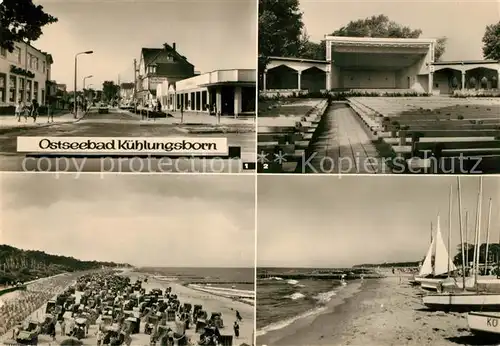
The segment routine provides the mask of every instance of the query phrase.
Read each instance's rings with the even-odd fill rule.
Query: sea
[[[170,277],[178,279],[182,283],[186,283],[207,284],[216,287],[235,288],[233,289],[253,291],[255,290],[255,268],[216,268],[210,267],[202,268],[198,267],[184,268],[165,267],[157,268],[141,268],[140,271],[154,275]]]
[[[327,279],[313,279],[293,280],[280,277],[278,269],[273,269],[265,268],[275,274],[279,275],[257,279],[257,335],[263,335],[271,331],[281,329],[298,320],[306,317],[320,313],[326,309],[326,304],[342,289],[346,286],[346,283],[339,280]],[[281,269],[283,273],[292,271],[305,273],[303,269]]]

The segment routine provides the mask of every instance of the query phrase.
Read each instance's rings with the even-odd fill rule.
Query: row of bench
[[[384,115],[354,98],[348,101],[368,130],[374,135],[390,145],[395,154],[408,160],[415,157],[427,157],[432,156],[442,158],[455,158],[459,157],[480,158],[493,170],[500,169],[500,119],[488,108],[481,114],[476,114],[471,106],[470,114],[482,119],[479,123],[471,124],[468,119],[460,120],[446,120],[430,122],[424,122],[414,119],[407,121],[410,117],[403,119],[398,116],[390,118],[398,121],[400,126],[408,125],[408,129],[394,128],[391,124],[384,126]],[[413,113],[418,116],[418,110]]]
[[[307,114],[294,124],[283,125],[279,126],[258,126],[258,153],[261,158],[260,167],[260,171],[264,173],[278,172],[285,173],[295,172],[299,163],[304,157],[321,118],[325,112],[328,106],[328,100],[320,100],[314,107],[309,110]],[[265,156],[264,163],[262,161]]]

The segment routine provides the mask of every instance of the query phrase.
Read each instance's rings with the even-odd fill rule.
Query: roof
[[[132,82],[130,83],[121,83],[120,87],[123,89],[133,89],[134,87],[134,83]]]
[[[307,62],[325,64],[330,64],[325,60],[306,59],[301,58],[291,57],[286,57],[270,56],[269,59],[272,60],[282,60],[286,61],[303,62]]]
[[[437,65],[457,65],[461,64],[465,65],[472,64],[500,64],[500,61],[494,60],[467,60],[463,61],[443,61],[435,62],[432,64]]]
[[[176,59],[185,61],[186,63],[190,64],[185,56],[182,56],[178,51],[173,49],[173,47],[165,43],[163,48],[142,48],[141,53],[144,60],[144,64],[147,65],[154,63],[169,62],[168,58],[173,55]]]

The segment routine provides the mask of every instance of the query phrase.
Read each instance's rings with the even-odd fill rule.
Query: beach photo
[[[39,174],[1,173],[2,190],[0,246],[0,344],[5,345],[214,345],[237,346],[254,344],[255,274],[255,220],[254,177],[244,175],[234,176],[211,176],[108,175],[103,180],[99,175],[89,174],[77,178],[71,173],[56,178],[53,174]]]
[[[499,85],[500,73],[500,19],[497,0],[475,2],[464,0],[453,1],[375,0],[347,2],[343,0],[318,1],[314,0],[259,0],[258,139],[259,173],[384,174],[496,174],[500,173],[500,89]]]
[[[500,218],[498,212],[500,201],[500,177],[446,176],[433,177],[413,176],[343,176],[339,178],[324,176],[282,176],[260,175],[258,181],[256,344],[292,346],[309,345],[339,346],[352,345],[498,345],[500,341]]]
[[[0,3],[0,12],[6,14],[2,27],[10,28],[0,38],[0,169],[6,171],[74,171],[151,172],[238,173],[253,167],[242,164],[255,161],[257,7],[256,0],[220,1],[93,0],[5,0]],[[81,138],[143,138],[153,142],[148,146],[120,146],[112,150],[94,150],[80,146],[42,148],[44,144],[36,145],[41,139],[49,137],[72,143],[87,143]],[[38,164],[36,160],[24,160],[25,155],[63,155],[65,165],[57,165],[53,157],[50,164]],[[16,137],[28,137],[29,145],[17,142]],[[164,149],[166,141],[178,149],[172,150]],[[20,32],[16,26],[30,28]],[[140,160],[133,160],[132,156],[140,156]],[[22,15],[29,10],[32,16]]]

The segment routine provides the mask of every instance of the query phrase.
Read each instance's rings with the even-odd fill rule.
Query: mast
[[[464,227],[465,239],[465,243],[467,246],[466,257],[465,262],[466,260],[466,267],[468,270],[469,262],[469,253],[468,234],[468,211],[466,211],[465,214],[465,223]],[[460,197],[459,203],[461,203],[461,198],[459,193],[459,199]],[[459,206],[459,210],[460,212],[460,208]],[[457,178],[459,178],[458,176]]]
[[[490,197],[489,202],[488,220],[487,227],[486,243],[485,256],[485,269],[487,275],[488,264],[489,246],[490,233],[491,219],[492,202],[492,199]]]
[[[473,254],[473,272],[475,272],[477,268],[476,266],[477,262],[477,258],[478,256],[477,251],[478,233],[477,235],[478,226],[477,228],[478,222],[478,218],[480,206],[481,191],[481,185],[480,183],[479,189],[476,206],[476,211],[474,227],[474,233]]]
[[[430,227],[430,242],[432,245],[433,239],[433,224],[431,220]]]
[[[461,191],[460,178],[461,177],[457,176],[458,186],[457,184],[458,204],[459,219],[460,237],[461,246],[462,260],[462,270],[463,288],[464,292],[466,289],[466,278],[465,280],[466,272],[465,258],[464,247],[464,237],[462,223],[462,210]],[[466,221],[467,219],[467,212],[466,214]]]
[[[478,290],[477,281],[478,281],[479,261],[479,254],[480,247],[479,243],[480,241],[481,219],[482,197],[483,184],[483,180],[481,176],[480,178],[480,187],[479,191],[478,208],[477,214],[478,214],[477,230],[476,234],[477,234],[476,240],[477,238],[477,244],[476,242],[477,248],[476,264],[475,279],[474,278],[475,283],[476,291]]]
[[[451,224],[452,210],[452,195],[453,187],[454,186],[450,185],[449,205],[449,221],[448,240],[448,252],[451,252],[451,234],[452,228]],[[449,259],[448,262],[448,279],[450,276],[450,261],[452,261],[452,259]]]

